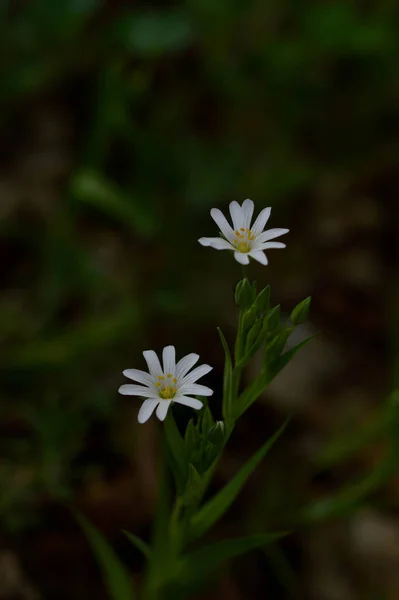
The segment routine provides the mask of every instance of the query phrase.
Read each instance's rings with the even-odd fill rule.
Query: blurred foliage
[[[195,239],[213,232],[208,209],[234,199],[253,198],[258,206],[270,205],[284,217],[284,227],[305,197],[314,197],[325,184],[350,186],[396,163],[399,149],[397,101],[399,90],[399,6],[394,0],[367,2],[352,0],[295,3],[288,0],[185,0],[176,4],[97,0],[5,0],[0,3],[0,126],[4,141],[0,167],[0,248],[2,256],[0,298],[2,464],[0,474],[4,492],[0,500],[1,527],[7,532],[23,531],[38,515],[44,497],[70,498],[77,484],[102,459],[86,452],[92,431],[100,422],[110,434],[117,425],[116,407],[121,405],[116,393],[123,367],[139,365],[141,349],[180,342],[181,352],[208,349],[215,361],[216,325],[231,326],[224,298],[238,277],[230,258],[200,248]],[[278,267],[303,268],[301,258],[293,255],[276,259]]]

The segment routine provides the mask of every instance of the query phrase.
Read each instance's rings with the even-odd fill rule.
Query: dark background
[[[179,356],[198,351],[202,361],[216,366],[205,382],[217,391],[210,404],[219,418],[223,355],[215,328],[220,325],[232,342],[236,319],[232,291],[242,272],[228,253],[200,247],[197,237],[217,235],[208,210],[216,206],[225,210],[231,200],[254,199],[257,211],[272,205],[271,227],[288,227],[287,250],[269,251],[270,267],[250,266],[250,276],[272,287],[272,296],[286,315],[304,296],[313,295],[311,329],[322,332],[274,382],[263,400],[254,405],[238,425],[216,477],[215,490],[233,475],[246,458],[279,426],[287,413],[295,414],[288,429],[213,535],[215,539],[283,526],[302,506],[347,487],[376,469],[382,481],[371,490],[360,489],[355,503],[331,520],[312,516],[279,546],[238,559],[199,594],[199,598],[342,600],[396,600],[399,596],[399,481],[393,468],[387,477],[379,466],[387,442],[384,428],[380,440],[368,439],[348,458],[343,440],[334,445],[337,461],[320,459],[330,440],[356,439],[359,426],[378,430],[388,395],[398,382],[397,317],[398,184],[399,12],[395,1],[190,0],[176,3],[93,0],[2,0],[0,7],[1,154],[0,159],[0,346],[1,350],[0,471],[0,598],[63,600],[106,597],[99,569],[68,507],[78,508],[106,535],[139,582],[144,561],[119,531],[124,528],[148,538],[156,496],[160,451],[155,420],[139,427],[136,416],[141,401],[116,394],[126,367],[145,368],[141,350],[175,344]],[[178,421],[183,427],[191,411],[176,406]]]

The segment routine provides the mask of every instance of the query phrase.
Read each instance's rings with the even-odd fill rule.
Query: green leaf
[[[268,321],[268,331],[272,336],[273,332],[275,335],[281,328],[281,310],[280,305],[275,306],[277,307],[272,308],[269,312],[267,317]]]
[[[293,359],[297,352],[307,345],[311,340],[315,338],[317,334],[306,337],[306,339],[296,345],[281,356],[278,367],[278,373]]]
[[[107,215],[118,220],[124,225],[132,229],[135,232],[150,237],[154,235],[157,224],[151,211],[151,206],[147,203],[139,202],[128,195],[114,184],[93,170],[85,169],[77,173],[71,181],[71,192],[74,198],[81,202],[101,211]]]
[[[224,488],[203,506],[191,520],[189,536],[193,540],[203,535],[229,508],[251,474],[260,462],[263,459],[284,430],[288,422],[288,418],[277,432],[267,440],[265,444],[253,455],[235,476],[234,478],[230,480]]]
[[[235,300],[236,304],[241,310],[245,310],[249,308],[253,303],[255,299],[254,289],[247,278],[243,278],[237,285],[235,292]]]
[[[274,542],[288,534],[285,532],[276,532],[265,534],[255,535],[239,538],[226,540],[205,546],[195,551],[188,555],[182,560],[180,577],[184,580],[192,582],[196,581],[200,581],[207,577],[210,572],[216,569],[225,562],[252,550]]]
[[[164,422],[165,437],[170,465],[174,475],[179,494],[182,494],[184,490],[188,476],[188,471],[187,450],[183,439],[177,427],[172,410],[169,410],[168,414]]]
[[[218,332],[220,337],[225,354],[224,378],[223,385],[223,406],[222,408],[223,416],[226,422],[230,422],[232,414],[233,390],[233,369],[231,355],[225,338],[220,328],[218,328]]]
[[[258,314],[263,315],[267,314],[269,310],[270,306],[270,285],[269,285],[261,291],[256,299],[255,303],[255,307],[257,311]]]
[[[138,550],[148,559],[150,556],[151,550],[149,546],[142,539],[137,536],[125,530],[123,530],[123,532]]]
[[[259,376],[255,379],[239,397],[235,405],[234,415],[235,421],[257,400],[277,374],[290,362],[297,352],[316,336],[310,336],[303,341],[292,348],[281,356],[272,361],[271,364],[266,364]]]
[[[193,31],[187,15],[180,9],[177,10],[137,12],[137,11],[125,14],[118,22],[115,29],[117,38],[125,47],[126,51],[145,56],[152,56],[161,55],[166,52],[176,52],[186,47],[193,40]]]
[[[185,491],[182,498],[182,504],[185,506],[189,506],[196,505],[200,502],[204,489],[204,480],[192,464],[190,462],[189,467],[189,471],[188,478]]]
[[[103,573],[107,589],[112,600],[133,600],[135,596],[131,577],[121,562],[117,557],[113,549],[104,538],[88,520],[79,513],[75,512],[75,517],[83,530],[88,540],[97,559]]]

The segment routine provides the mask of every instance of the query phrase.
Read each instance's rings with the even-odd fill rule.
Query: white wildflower
[[[264,229],[270,216],[271,208],[264,208],[260,213],[251,227],[251,222],[254,210],[254,202],[246,198],[241,207],[237,201],[231,202],[229,206],[230,213],[233,224],[233,229],[223,214],[219,209],[213,208],[211,211],[211,216],[218,226],[223,237],[217,238],[208,238],[204,237],[197,240],[204,246],[209,246],[218,250],[230,250],[234,251],[234,256],[237,261],[243,265],[248,265],[250,257],[256,260],[263,265],[267,265],[268,261],[264,251],[273,248],[284,248],[286,244],[279,242],[275,242],[269,241],[288,233],[288,229],[277,228],[264,231]]]
[[[162,368],[157,355],[153,350],[144,351],[143,354],[148,366],[149,373],[135,369],[128,369],[122,372],[125,376],[141,385],[124,384],[117,390],[124,395],[132,395],[146,398],[141,407],[138,414],[138,422],[143,423],[149,419],[155,409],[158,418],[163,421],[167,414],[169,407],[172,402],[180,403],[195,409],[202,409],[203,403],[189,395],[209,396],[213,395],[213,390],[208,387],[194,383],[200,378],[211,371],[212,367],[208,365],[202,365],[189,372],[199,359],[199,355],[192,353],[184,357],[176,364],[174,346],[168,346],[163,349],[162,357],[164,362]]]

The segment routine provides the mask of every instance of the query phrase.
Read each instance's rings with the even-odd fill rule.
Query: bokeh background
[[[64,600],[106,597],[99,568],[69,509],[73,505],[102,531],[139,582],[143,572],[143,560],[121,532],[122,527],[148,539],[156,497],[160,444],[155,422],[137,426],[138,400],[116,394],[126,367],[144,368],[141,350],[175,344],[180,355],[194,351],[215,367],[205,382],[217,390],[210,406],[219,417],[223,356],[215,327],[220,326],[232,342],[236,318],[232,289],[242,273],[229,254],[200,247],[197,237],[217,234],[209,213],[210,207],[226,208],[231,200],[254,199],[257,209],[272,205],[271,227],[290,227],[286,250],[269,251],[270,267],[251,266],[250,276],[272,287],[272,296],[286,315],[304,296],[313,295],[310,330],[322,332],[287,368],[239,424],[215,479],[214,490],[221,486],[289,413],[295,415],[283,438],[255,474],[223,522],[213,531],[214,538],[288,526],[305,507],[307,516],[280,545],[245,556],[219,572],[197,598],[341,600],[393,600],[399,598],[399,478],[395,475],[399,450],[387,469],[381,465],[392,427],[386,399],[398,383],[397,340],[398,271],[399,11],[395,0],[364,1],[204,0],[133,2],[126,0],[1,0],[0,301],[1,376],[0,443],[0,599]],[[309,508],[320,499],[333,497],[341,487],[348,491],[350,502],[334,505],[334,515]],[[177,406],[176,415],[183,428],[191,412]],[[373,485],[356,484],[373,475]]]

